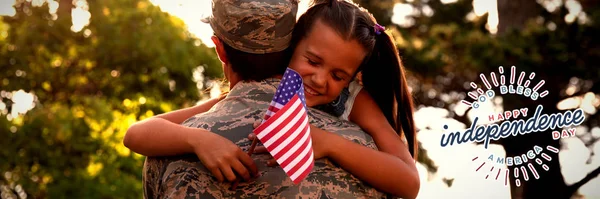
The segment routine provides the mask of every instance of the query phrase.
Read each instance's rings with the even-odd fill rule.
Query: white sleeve
[[[358,80],[353,80],[349,85],[348,91],[349,89],[349,95],[347,100],[345,104],[345,108],[344,113],[338,118],[345,120],[349,120],[348,118],[350,113],[352,110],[353,105],[356,98],[356,97],[362,88],[362,86],[356,81]]]

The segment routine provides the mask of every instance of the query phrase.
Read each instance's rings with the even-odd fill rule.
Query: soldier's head
[[[213,40],[219,58],[223,64],[225,76],[231,81],[250,80],[259,81],[277,75],[283,74],[288,64],[292,52],[288,49],[296,19],[298,0],[212,0],[212,16],[204,20],[211,25],[214,32]]]

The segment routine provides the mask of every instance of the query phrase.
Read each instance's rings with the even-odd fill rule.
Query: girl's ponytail
[[[414,108],[412,96],[409,89],[402,64],[397,49],[389,35],[382,31],[376,34],[375,45],[371,54],[366,61],[364,67],[362,67],[362,81],[365,89],[379,106],[390,124],[400,136],[403,132],[408,144],[409,150],[414,159],[416,159],[418,149],[416,137],[416,129],[414,125],[413,110]]]

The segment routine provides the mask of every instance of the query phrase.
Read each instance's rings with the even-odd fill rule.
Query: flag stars
[[[291,101],[294,96],[298,96],[301,100],[300,100],[303,104],[307,103],[305,102],[303,82],[300,75],[295,72],[295,71],[288,69],[284,74],[283,78],[281,80],[280,85],[275,93],[273,100],[279,104],[284,105]]]

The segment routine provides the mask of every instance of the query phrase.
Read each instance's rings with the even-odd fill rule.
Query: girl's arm
[[[191,107],[185,108],[154,116],[155,117],[164,119],[177,124],[180,124],[187,119],[197,114],[206,112],[207,111],[211,109],[214,105],[225,97],[225,95],[222,95],[222,96],[215,98],[210,99],[206,101],[201,104]]]
[[[357,95],[348,119],[362,128],[366,132],[372,136],[379,150],[386,153],[393,155],[401,159],[406,163],[412,165],[416,171],[415,161],[410,154],[407,145],[401,136],[397,133],[389,123],[376,103],[365,90],[361,90]]]
[[[145,156],[168,156],[185,154],[194,152],[193,145],[190,141],[197,140],[202,137],[211,132],[203,129],[186,127],[159,117],[153,117],[135,123],[129,127],[124,137],[123,144],[132,151]]]
[[[411,156],[406,145],[388,122],[378,106],[365,90],[361,90],[356,97],[349,119],[371,135],[380,151],[374,150],[355,143],[333,133],[321,132],[320,135],[327,135],[328,145],[326,152],[327,156],[347,170],[359,178],[371,184],[382,191],[407,198],[416,198],[420,187],[420,182],[414,159]]]
[[[177,155],[185,153],[194,152],[186,143],[187,135],[193,133],[203,133],[208,131],[201,129],[184,127],[180,124],[187,119],[197,114],[208,111],[212,106],[222,99],[222,97],[214,98],[196,106],[173,111],[155,116],[135,123],[129,127],[124,137],[123,144],[131,150],[137,153],[147,156],[160,156]]]
[[[195,153],[206,168],[220,181],[228,180],[233,182],[236,178],[234,171],[241,175],[245,180],[249,180],[252,175],[256,174],[257,168],[252,159],[236,145],[227,139],[204,129],[186,127],[180,124],[186,119],[194,115],[208,110],[221,99],[215,98],[197,106],[179,110],[160,115],[141,121],[136,122],[128,129],[124,138],[123,143],[126,147],[135,152],[147,156],[170,156],[191,153]]]
[[[404,198],[412,199],[416,198],[420,188],[420,183],[419,176],[414,163],[408,164],[396,156],[366,147],[346,139],[339,135],[316,128],[312,128],[313,145],[315,153],[317,155],[317,148],[327,148],[323,154],[339,165],[345,170],[379,190]],[[316,146],[317,137],[322,137],[324,146]]]
[[[232,181],[236,180],[235,171],[246,180],[257,173],[257,168],[254,162],[247,153],[243,152],[240,147],[229,140],[219,135],[203,129],[186,127],[166,120],[161,118],[149,118],[133,125],[129,128],[123,142],[125,146],[138,153],[147,156],[167,156],[191,153],[195,153],[204,166],[221,182],[225,180]]]

